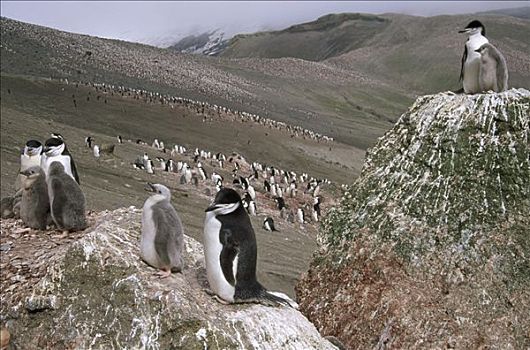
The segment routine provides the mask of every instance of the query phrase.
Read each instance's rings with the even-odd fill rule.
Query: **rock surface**
[[[498,94],[458,95],[446,93],[421,97],[378,142],[368,153],[360,178],[344,192],[341,204],[329,214],[319,238],[320,250],[315,256],[309,271],[296,287],[302,311],[324,335],[334,335],[352,349],[383,348],[488,348],[521,349],[530,347],[530,239],[530,154],[528,141],[530,106],[530,92],[523,89],[514,89]]]
[[[94,224],[78,240],[62,245],[49,260],[46,274],[37,284],[17,291],[18,304],[2,305],[2,324],[6,324],[11,336],[10,349],[41,349],[45,348],[64,349],[99,349],[120,348],[153,349],[336,349],[331,343],[321,337],[312,324],[297,310],[282,307],[274,308],[258,305],[221,305],[203,291],[207,286],[201,244],[190,237],[186,237],[184,273],[161,279],[155,275],[156,270],[146,265],[139,257],[139,242],[141,211],[133,207],[126,209],[119,209],[100,216]]]

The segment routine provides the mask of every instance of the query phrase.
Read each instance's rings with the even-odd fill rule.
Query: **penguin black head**
[[[204,212],[209,212],[213,211],[217,214],[224,215],[228,214],[238,209],[241,205],[241,198],[239,194],[234,190],[230,188],[221,188],[217,194],[214,200],[210,206]]]
[[[22,152],[24,154],[28,156],[33,156],[41,154],[43,150],[42,144],[39,141],[35,140],[28,140]]]
[[[26,146],[29,148],[38,148],[42,146],[41,142],[40,142],[36,140],[29,140],[26,142]]]
[[[62,139],[53,137],[48,139],[45,143],[44,152],[45,153],[50,156],[55,155],[59,155],[63,153],[65,151],[66,147]]]
[[[474,34],[480,31],[481,35],[485,36],[486,34],[485,28],[483,24],[479,21],[477,20],[473,20],[463,29],[465,30],[460,30],[459,33],[463,33]]]

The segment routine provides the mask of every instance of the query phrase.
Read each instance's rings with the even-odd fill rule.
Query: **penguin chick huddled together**
[[[46,229],[50,212],[50,203],[48,193],[48,189],[44,172],[40,166],[32,166],[30,168],[20,172],[24,176],[22,184],[22,195],[20,203],[20,217],[27,227],[38,229],[42,230]]]
[[[48,192],[50,203],[50,209],[52,218],[58,229],[65,231],[76,231],[86,229],[85,202],[85,197],[78,184],[70,175],[66,173],[62,163],[58,161],[54,161],[50,164],[47,178]]]
[[[286,295],[282,293],[267,291],[256,279],[257,245],[255,234],[249,217],[243,206],[240,195],[234,190],[229,188],[222,188],[217,194],[213,202],[206,210],[203,238],[207,277],[212,293],[224,303],[259,303],[272,306],[283,305],[297,308],[297,304]]]
[[[171,196],[170,190],[166,187],[160,184],[147,183],[145,190],[154,193],[144,203],[142,214],[142,228],[140,244],[140,250],[142,259],[151,266],[161,270],[159,273],[162,277],[169,277],[172,272],[181,272],[183,268],[183,260],[182,253],[184,245],[184,235],[182,223],[176,211],[170,202]]]

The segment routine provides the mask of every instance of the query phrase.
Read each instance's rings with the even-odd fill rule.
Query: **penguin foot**
[[[224,305],[228,305],[231,303],[221,298],[210,289],[206,288],[204,288],[203,291],[207,294],[209,295],[219,303]]]
[[[57,238],[62,239],[68,237],[69,231],[67,230],[63,230],[61,234],[54,237]]]
[[[164,279],[170,277],[171,275],[171,270],[169,269],[163,269],[161,270],[156,272],[156,276],[157,275],[161,278],[159,279]]]

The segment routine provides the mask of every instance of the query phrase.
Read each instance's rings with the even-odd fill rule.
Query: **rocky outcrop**
[[[297,310],[284,307],[273,308],[260,305],[221,305],[202,290],[207,287],[203,258],[202,245],[190,237],[186,237],[184,272],[162,280],[155,274],[156,270],[143,263],[139,257],[139,242],[141,211],[132,207],[100,215],[90,229],[75,241],[65,244],[48,259],[46,274],[36,285],[16,291],[18,303],[2,307],[2,324],[6,324],[11,336],[10,349],[104,349],[115,348],[150,349],[335,349],[333,345],[321,337],[312,324]]]
[[[341,204],[329,214],[319,238],[320,248],[308,272],[296,287],[301,309],[324,335],[335,335],[351,349],[383,348],[527,348],[530,344],[530,244],[530,155],[528,139],[530,107],[530,93],[522,88],[498,94],[458,95],[446,93],[421,97],[378,142],[368,153],[360,178],[343,195]]]

